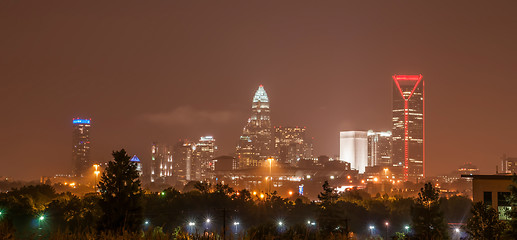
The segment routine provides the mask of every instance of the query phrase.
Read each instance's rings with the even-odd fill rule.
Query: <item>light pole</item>
[[[207,218],[205,222],[206,227],[206,231],[208,232],[210,227],[211,219],[209,218]]]
[[[388,238],[388,234],[389,222],[386,221],[385,223],[386,229],[386,234],[385,239],[387,240]]]
[[[405,228],[406,234],[408,234],[409,228],[409,226],[407,225],[403,228]]]
[[[233,223],[235,227],[235,233],[237,236],[238,232],[238,227],[240,223],[239,222],[235,222]]]
[[[94,181],[95,188],[95,192],[97,192],[97,186],[98,176],[100,173],[99,169],[98,171],[99,166],[98,164],[94,164],[93,166],[95,169],[94,173],[95,175],[95,183]]]
[[[42,234],[42,231],[41,222],[45,220],[45,216],[44,215],[40,215],[38,218],[38,229],[39,235],[41,238]]]
[[[189,222],[188,224],[190,232],[191,233],[195,232],[192,230],[195,230],[195,223],[193,222]]]
[[[369,227],[370,231],[370,236],[374,236],[373,235],[374,226],[370,225]]]
[[[268,190],[268,195],[270,195],[271,190],[272,174],[272,166],[273,158],[270,158],[268,159],[269,163],[269,175]]]

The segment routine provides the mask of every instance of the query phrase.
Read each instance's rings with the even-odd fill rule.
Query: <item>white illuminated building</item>
[[[392,155],[392,134],[390,131],[382,132],[375,132],[372,130],[368,130],[368,166],[388,166],[392,165],[391,157]]]
[[[351,164],[351,168],[359,171],[359,173],[364,173],[366,167],[368,162],[368,146],[367,131],[340,131],[340,160],[348,162]]]

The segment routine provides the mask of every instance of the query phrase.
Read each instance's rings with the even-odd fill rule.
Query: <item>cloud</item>
[[[198,124],[223,124],[231,122],[231,121],[240,120],[240,114],[236,112],[224,110],[198,110],[193,108],[189,106],[181,106],[169,112],[150,114],[146,114],[142,118],[152,123],[155,123],[167,125],[182,125],[184,126]]]

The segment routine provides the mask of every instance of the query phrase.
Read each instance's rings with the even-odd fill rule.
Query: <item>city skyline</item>
[[[150,159],[149,149],[153,141],[173,144],[179,139],[193,139],[209,135],[217,139],[222,155],[233,152],[245,121],[249,116],[249,101],[258,85],[265,84],[272,103],[272,126],[305,125],[313,139],[315,155],[337,155],[339,151],[339,131],[350,129],[385,131],[391,129],[391,75],[402,73],[423,73],[426,83],[426,175],[430,176],[449,172],[466,162],[472,162],[484,173],[493,173],[504,155],[517,156],[517,144],[512,136],[517,134],[514,106],[517,74],[514,70],[517,34],[507,30],[515,28],[514,3],[509,1],[507,7],[458,3],[420,3],[367,5],[360,3],[332,3],[315,12],[312,4],[298,3],[296,10],[286,3],[255,5],[236,4],[231,10],[213,2],[202,8],[191,3],[163,3],[159,6],[128,3],[123,11],[107,11],[120,7],[115,3],[81,5],[75,2],[53,7],[37,2],[30,9],[23,3],[4,4],[0,9],[0,23],[7,37],[1,39],[0,78],[3,82],[0,133],[0,161],[6,165],[0,171],[0,175],[25,180],[67,172],[74,168],[71,159],[71,119],[76,116],[89,116],[95,123],[91,133],[92,161],[109,161],[113,150],[124,148],[144,162]],[[77,10],[77,15],[71,16],[64,10]]]

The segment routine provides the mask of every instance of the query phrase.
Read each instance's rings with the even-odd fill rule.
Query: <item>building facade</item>
[[[483,202],[486,206],[491,206],[496,209],[499,214],[499,220],[510,220],[509,216],[506,213],[511,210],[511,205],[510,200],[511,194],[509,188],[509,186],[513,184],[512,177],[513,176],[509,174],[505,175],[467,175],[462,175],[463,178],[472,179],[472,186],[473,202]]]
[[[382,132],[376,132],[369,130],[367,134],[368,140],[368,166],[391,166],[392,164],[391,158],[392,154],[392,134],[390,131]]]
[[[262,85],[260,85],[253,98],[252,103],[252,111],[251,116],[243,130],[243,133],[240,138],[236,151],[237,158],[239,162],[240,167],[248,167],[261,166],[264,161],[274,155],[274,149],[272,131],[272,127],[270,117],[270,103],[267,94]]]
[[[130,159],[130,162],[134,163],[136,167],[136,169],[138,172],[139,176],[142,176],[143,171],[142,170],[142,164],[140,159],[135,155]]]
[[[168,181],[168,179],[172,177],[173,173],[173,161],[171,147],[166,145],[154,142],[152,146],[151,153],[151,157],[150,182],[157,182],[164,183]]]
[[[501,167],[502,173],[517,173],[517,157],[509,157],[505,155],[503,155],[502,160],[502,169]]]
[[[91,119],[74,118],[73,120],[72,149],[72,160],[74,164],[74,175],[79,176],[84,176],[87,172],[93,165],[90,154],[90,137]]]
[[[311,139],[307,136],[305,127],[284,127],[280,126],[278,127],[274,127],[274,140],[276,152],[277,157],[279,162],[287,164],[295,164],[301,159],[307,159],[313,157],[313,148]]]
[[[364,173],[366,167],[368,163],[368,148],[367,131],[341,131],[340,134],[340,160],[348,162],[351,164],[351,168],[359,171],[359,173]]]
[[[424,178],[425,174],[425,168],[424,121],[424,81],[421,75],[393,75],[393,87],[392,91],[393,95],[392,108],[392,147],[392,163],[404,166],[404,181],[417,181]]]
[[[209,177],[209,173],[215,169],[213,161],[212,161],[215,156],[217,150],[217,146],[215,144],[215,139],[211,136],[202,136],[195,146],[193,153],[194,160],[193,158],[194,165],[193,172],[194,180],[198,180],[198,181],[207,179]]]
[[[196,179],[196,174],[200,174],[200,166],[195,160],[193,153],[196,145],[192,143],[187,140],[181,140],[174,145],[173,154],[173,175],[175,180],[184,183],[184,184],[188,182]]]

